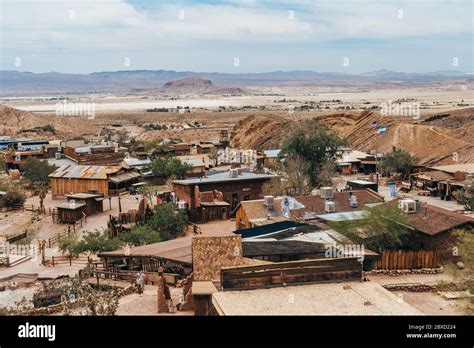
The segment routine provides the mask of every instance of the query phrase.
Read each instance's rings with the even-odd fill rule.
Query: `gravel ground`
[[[378,284],[369,282],[350,282],[348,283],[334,283],[294,286],[242,291],[228,291],[216,293],[213,296],[221,310],[227,315],[421,315],[419,311],[405,302],[401,302],[397,296],[386,290]],[[345,289],[348,285],[351,288]]]

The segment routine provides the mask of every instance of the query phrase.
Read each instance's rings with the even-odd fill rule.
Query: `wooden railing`
[[[81,219],[74,224],[70,225],[67,226],[64,230],[53,237],[49,238],[46,242],[47,247],[50,248],[60,242],[61,238],[68,236],[68,237],[72,234],[70,233],[75,233],[77,229],[82,228],[85,223],[87,222],[86,215],[84,215]]]
[[[57,256],[45,257],[43,259],[43,265],[56,267],[54,266],[60,265],[69,264],[69,266],[72,266],[72,264],[79,265],[84,265],[84,266],[88,265],[91,261],[92,260],[88,257],[84,256],[74,257],[70,255],[61,255]]]
[[[25,238],[27,237],[27,230],[23,231],[25,232],[21,232],[16,234],[9,235],[6,237],[6,241],[9,243],[12,243]]]
[[[94,268],[91,272],[93,277],[97,279],[97,285],[100,279],[123,280],[133,282],[136,278],[137,271],[111,270],[106,270]],[[158,281],[159,277],[159,272],[143,272],[146,276],[146,284],[154,285]],[[180,277],[180,275],[172,273],[163,273],[163,276],[168,284],[175,284]]]
[[[400,250],[382,250],[379,254],[380,256],[376,263],[376,269],[385,270],[419,269],[424,268],[435,268],[439,266],[440,258],[440,253],[435,250],[407,251]]]

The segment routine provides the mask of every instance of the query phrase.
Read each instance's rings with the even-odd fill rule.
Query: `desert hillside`
[[[453,153],[458,152],[458,163],[466,163],[474,161],[474,107],[450,112],[446,112],[441,115],[430,115],[416,121],[405,117],[391,117],[383,116],[373,112],[356,112],[344,113],[322,116],[318,118],[327,128],[347,138],[351,146],[362,151],[368,151],[375,150],[381,152],[389,152],[392,146],[397,146],[417,156],[422,164],[452,164]],[[277,148],[281,146],[290,132],[297,127],[307,128],[307,121],[294,121],[288,118],[269,115],[251,115],[236,124],[233,130],[232,145],[237,147],[267,149]],[[380,126],[387,126],[387,131],[381,134],[377,131]]]
[[[6,135],[20,137],[38,137],[50,139],[60,137],[70,137],[80,135],[93,134],[97,134],[99,130],[94,126],[94,122],[86,117],[74,117],[39,114],[34,113],[17,109],[0,104],[0,135]],[[54,133],[40,128],[48,125],[52,125],[55,131]]]

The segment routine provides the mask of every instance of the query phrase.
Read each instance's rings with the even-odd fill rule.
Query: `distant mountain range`
[[[306,71],[278,71],[262,73],[208,73],[187,71],[153,70],[110,71],[87,74],[67,74],[54,72],[46,73],[37,73],[0,70],[0,96],[6,97],[11,96],[58,95],[85,93],[132,93],[145,90],[161,90],[167,82],[188,78],[195,77],[210,81],[224,92],[234,88],[244,88],[250,86],[316,86],[326,85],[367,86],[377,84],[404,84],[472,80],[474,75],[458,71],[442,71],[427,73],[407,73],[384,70],[373,71],[358,75],[342,73]],[[174,89],[173,93],[180,93],[179,89]]]

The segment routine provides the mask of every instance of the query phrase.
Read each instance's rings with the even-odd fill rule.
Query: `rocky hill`
[[[61,137],[70,137],[87,134],[97,134],[99,129],[95,127],[93,122],[85,117],[73,117],[38,114],[9,107],[4,105],[0,105],[0,135],[6,135],[24,138],[37,137],[51,139]],[[50,127],[45,127],[50,125],[53,126],[54,131],[52,132]]]
[[[428,116],[416,121],[405,117],[391,117],[383,116],[373,112],[355,112],[326,115],[318,118],[327,128],[348,139],[350,146],[361,151],[368,151],[389,152],[393,145],[401,148],[418,157],[421,164],[430,165],[442,165],[453,164],[453,153],[458,152],[458,163],[474,162],[474,107],[443,113],[443,117]],[[309,121],[296,121],[273,115],[259,115],[255,114],[243,119],[233,128],[231,141],[233,146],[245,148],[274,149],[281,147],[288,135],[298,126],[308,130]],[[387,127],[387,131],[379,134],[378,129],[382,126]]]

